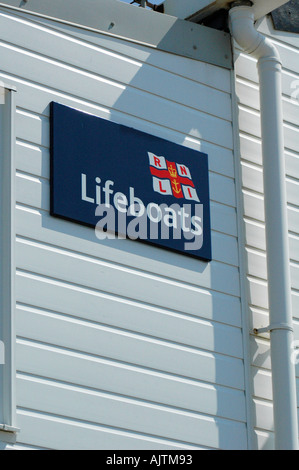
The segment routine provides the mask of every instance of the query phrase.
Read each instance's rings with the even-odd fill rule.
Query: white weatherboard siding
[[[251,326],[257,328],[269,325],[268,313],[266,251],[264,216],[262,160],[261,149],[258,79],[256,61],[236,49],[236,87],[239,104],[240,150],[241,156],[245,234],[246,238],[247,274],[247,281],[249,293],[249,307]],[[258,29],[270,38],[276,46],[281,56],[283,68],[282,79],[285,149],[286,185],[288,208],[290,262],[293,314],[295,339],[299,340],[299,152],[299,134],[298,130],[299,118],[299,107],[298,94],[299,86],[298,35],[280,32],[273,29],[271,17],[263,20]],[[271,370],[269,335],[265,334],[263,338],[251,337],[251,363],[253,386],[253,398],[255,410],[255,443],[259,449],[273,449],[273,422]],[[298,383],[299,371],[297,367],[297,385]]]
[[[16,265],[17,394],[18,446],[59,449],[172,449],[247,448],[242,334],[231,106],[231,71],[94,33],[81,30],[0,10],[0,79],[8,81],[17,88],[16,99]],[[128,240],[97,240],[92,229],[54,218],[49,215],[49,104],[52,100],[155,135],[209,154],[213,262],[208,264],[197,260]]]

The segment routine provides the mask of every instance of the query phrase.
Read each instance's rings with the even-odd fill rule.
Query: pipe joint
[[[257,59],[268,58],[281,63],[279,55],[276,48],[272,44],[272,43],[255,29],[254,24],[254,13],[252,7],[248,6],[235,6],[230,11],[230,28],[232,36],[243,50]]]

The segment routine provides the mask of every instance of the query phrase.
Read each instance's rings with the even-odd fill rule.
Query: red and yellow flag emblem
[[[199,200],[191,175],[189,168],[183,164],[167,161],[163,156],[157,156],[152,153],[148,152],[149,157],[150,171],[153,177],[153,189],[161,194],[168,195],[172,195],[177,198],[183,198],[199,202]]]

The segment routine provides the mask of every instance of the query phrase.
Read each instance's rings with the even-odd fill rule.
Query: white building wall
[[[269,325],[268,310],[267,286],[266,250],[263,197],[263,173],[261,147],[258,75],[255,60],[235,48],[236,66],[236,88],[239,104],[238,108],[240,133],[240,153],[242,172],[245,235],[246,239],[248,305],[251,328],[257,328]],[[274,30],[271,17],[264,19],[258,27],[259,31],[268,36],[276,46],[281,56],[283,68],[282,79],[285,148],[286,182],[288,209],[290,264],[295,341],[299,341],[299,199],[299,119],[298,106],[299,74],[298,35]],[[261,449],[274,448],[271,370],[269,335],[265,334],[260,337],[251,336],[251,368],[253,384],[254,419],[255,429],[255,445]],[[297,365],[297,393],[299,384],[299,369]]]
[[[102,35],[12,13],[0,9],[0,79],[16,86],[16,265],[17,403],[18,445],[40,448],[157,449],[247,448],[246,413],[242,335],[231,101],[231,71]],[[92,229],[49,217],[49,103],[53,100],[204,152],[209,153],[213,260],[210,264],[128,240],[97,240]]]

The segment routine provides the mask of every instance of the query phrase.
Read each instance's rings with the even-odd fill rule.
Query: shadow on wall
[[[246,422],[246,406],[244,396],[244,379],[237,229],[230,89],[230,71],[190,59],[149,49],[138,45],[126,44],[117,39],[104,37],[103,42],[106,49],[103,61],[95,61],[89,65],[94,82],[90,88],[87,76],[85,91],[88,104],[79,103],[82,111],[94,110],[98,116],[163,138],[184,146],[203,151],[209,154],[213,261],[208,263],[130,240],[97,240],[93,229],[61,220],[49,216],[49,185],[42,184],[42,201],[41,222],[43,240],[53,246],[60,246],[74,257],[80,248],[80,255],[95,263],[99,260],[103,270],[106,262],[126,270],[138,272],[144,278],[160,281],[159,293],[164,289],[163,299],[167,299],[167,290],[171,285],[171,293],[177,288],[178,306],[169,308],[166,301],[161,304],[155,290],[146,306],[162,310],[165,317],[170,316],[174,326],[178,319],[186,321],[186,331],[182,322],[182,330],[167,331],[168,322],[156,332],[153,340],[157,343],[157,350],[167,341],[169,358],[167,367],[163,357],[146,362],[137,347],[135,352],[136,364],[160,374],[166,374],[172,382],[167,398],[156,403],[150,399],[150,387],[146,397],[140,396],[141,401],[147,400],[173,411],[173,425],[169,426],[165,438],[200,448],[247,449]],[[145,324],[130,328],[137,334],[147,335],[146,331],[155,327],[150,309]],[[97,34],[81,30],[80,36],[93,43]],[[53,100],[71,106],[73,101],[67,97],[56,98],[54,93]],[[149,427],[141,433],[159,437],[158,430]],[[77,278],[80,285],[86,285],[85,272]],[[184,426],[179,430],[180,416],[186,414]],[[48,126],[43,126],[44,142],[48,139]],[[45,154],[44,167],[45,175],[50,169]],[[136,287],[136,299],[143,297]],[[100,282],[95,289],[101,292],[103,288]],[[44,110],[44,115],[49,115],[48,105]],[[179,292],[184,292],[186,297],[179,298]],[[106,391],[117,393],[117,387]],[[123,69],[120,82],[120,62]],[[137,424],[133,432],[140,432]],[[108,294],[118,289],[114,286]],[[173,349],[173,361],[169,351]],[[143,290],[148,288],[145,280]],[[105,324],[110,325],[106,315]],[[131,284],[130,293],[135,290]],[[111,52],[117,47],[118,53]]]

